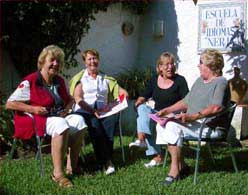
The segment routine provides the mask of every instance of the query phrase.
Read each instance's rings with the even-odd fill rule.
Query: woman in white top
[[[111,161],[113,152],[113,138],[115,129],[118,127],[118,114],[113,115],[103,118],[99,119],[99,114],[105,106],[120,95],[124,94],[126,96],[128,95],[126,91],[118,86],[117,82],[114,78],[107,76],[99,71],[99,54],[96,50],[90,49],[82,52],[82,58],[85,65],[86,69],[81,72],[82,75],[80,79],[76,85],[75,83],[75,89],[73,95],[77,104],[76,105],[74,111],[81,114],[85,119],[89,129],[89,133],[94,149],[97,161],[100,167],[105,166],[107,175],[114,173],[115,169]]]

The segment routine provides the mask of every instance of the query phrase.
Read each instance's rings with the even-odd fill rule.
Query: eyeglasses
[[[167,68],[171,66],[173,66],[175,65],[170,63],[168,64],[161,64],[159,65],[165,68]]]

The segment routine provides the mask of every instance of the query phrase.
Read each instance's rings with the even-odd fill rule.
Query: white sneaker
[[[150,168],[161,165],[164,163],[162,162],[158,162],[153,159],[148,163],[146,163],[143,165],[147,168]]]
[[[136,140],[135,142],[131,142],[129,145],[129,148],[133,147],[144,148],[144,149],[147,148],[147,144],[144,142],[139,141],[141,140]]]
[[[115,171],[115,167],[113,166],[108,166],[107,170],[105,172],[106,175],[109,175],[114,173]]]

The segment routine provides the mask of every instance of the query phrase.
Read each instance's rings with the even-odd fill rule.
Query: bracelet
[[[198,112],[199,117],[202,118],[205,116],[200,112]]]

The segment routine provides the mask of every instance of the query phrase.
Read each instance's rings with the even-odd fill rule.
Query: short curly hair
[[[224,60],[223,56],[221,52],[215,49],[205,49],[201,54],[202,59],[202,63],[208,67],[209,67],[210,70],[218,76],[221,76],[222,74],[222,70],[224,66]]]
[[[97,57],[98,61],[100,57],[99,54],[99,52],[94,49],[88,49],[84,51],[81,53],[81,55],[84,62],[85,62],[86,57],[88,53],[92,55]]]

